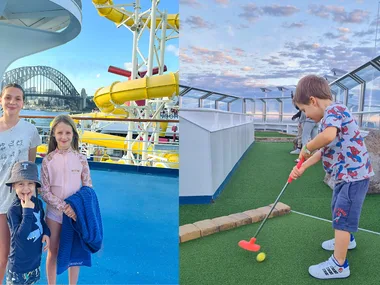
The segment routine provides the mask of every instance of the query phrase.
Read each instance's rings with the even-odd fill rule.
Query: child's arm
[[[37,150],[37,146],[41,144],[41,139],[38,133],[37,127],[33,126],[34,130],[33,129],[33,133],[32,142],[31,140],[28,156],[28,160],[32,162],[35,162]]]
[[[92,188],[92,182],[90,174],[90,171],[87,159],[85,156],[80,154],[80,159],[83,167],[81,175],[82,185],[83,186],[87,186]]]
[[[314,153],[311,157],[302,164],[300,168],[297,168],[297,166],[295,166],[290,174],[290,176],[292,179],[296,179],[300,177],[304,172],[306,169],[320,161],[322,156],[322,152],[318,150],[318,151]]]
[[[336,127],[327,127],[327,128],[317,135],[314,139],[310,141],[304,146],[308,151],[313,152],[322,148],[330,144],[336,138],[338,130]],[[299,158],[304,157],[307,159],[311,157],[311,154],[306,153],[305,149],[302,149],[299,155]]]
[[[22,208],[22,215],[20,215],[18,209],[15,207],[11,207],[7,214],[7,217],[11,236],[15,236],[26,240],[32,229],[34,222],[33,208]]]
[[[43,229],[43,235],[46,235],[50,237],[51,235],[51,234],[50,230],[45,221],[45,213],[43,207],[42,201],[38,200],[40,206],[41,212],[41,222]]]
[[[330,144],[336,138],[338,130],[336,127],[327,127],[324,131],[320,133],[312,140],[306,144],[306,148],[311,152],[312,152]]]
[[[47,164],[47,160],[44,158],[42,162],[41,173],[41,180],[42,184],[41,191],[41,196],[44,201],[48,204],[52,206],[60,211],[64,211],[65,206],[66,202],[55,195],[50,191],[50,182]]]

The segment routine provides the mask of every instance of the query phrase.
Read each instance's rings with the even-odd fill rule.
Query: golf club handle
[[[303,158],[302,156],[301,158],[297,164],[296,167],[299,169],[305,160],[304,156]],[[289,176],[288,181],[288,183],[291,183],[293,179]]]

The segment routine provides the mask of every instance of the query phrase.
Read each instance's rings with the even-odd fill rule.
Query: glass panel
[[[299,111],[295,108],[295,107],[292,102],[292,99],[283,99],[284,104],[283,108],[283,121],[286,122],[296,122],[291,120],[291,117]]]
[[[215,109],[215,101],[213,100],[204,99],[202,103],[203,103],[203,108]]]
[[[259,100],[256,100],[255,103],[254,117],[254,121],[260,122],[263,121],[263,102]]]
[[[361,85],[360,85],[356,87],[350,90],[349,89],[348,97],[348,101],[347,106],[351,112],[358,112],[359,110],[359,99],[361,87]]]
[[[380,76],[380,71],[373,67],[373,66],[370,65],[366,67],[355,73],[358,76],[364,80],[368,82],[367,83]]]
[[[267,115],[266,117],[268,122],[279,122],[279,118],[280,104],[277,100],[266,100],[266,108],[267,106],[266,115]]]
[[[208,95],[207,100],[213,100],[214,101],[222,98],[223,96],[215,94],[213,94],[209,96]]]
[[[378,113],[380,113],[380,99],[379,95],[380,89],[380,77],[378,77],[366,84],[366,87],[364,99],[364,106],[363,111],[378,111]],[[367,115],[363,115],[363,125],[361,125],[365,128],[375,128],[379,129],[379,120],[380,118],[379,114],[366,114]]]
[[[360,84],[351,78],[351,77],[348,77],[344,78],[345,79],[339,81],[339,83],[343,84],[343,85],[349,89],[350,89]]]
[[[182,108],[198,108],[198,99],[193,98],[191,97],[183,96],[182,98],[181,96],[182,104]]]
[[[230,102],[236,99],[235,97],[227,97],[221,100],[223,102]]]
[[[199,98],[207,94],[209,92],[205,92],[196,90],[192,90],[190,91],[183,96],[184,97]]]
[[[241,99],[237,99],[239,100],[233,101],[230,105],[230,110],[233,112],[242,113],[243,111],[243,107],[242,109],[243,100]]]
[[[222,101],[218,101],[218,110],[227,111],[227,103]]]
[[[253,114],[254,112],[254,102],[250,100],[246,100],[246,114]]]
[[[333,95],[333,98],[335,102],[344,103],[345,94],[344,89],[336,85],[332,85],[331,87],[330,85],[331,90],[335,92],[331,95]]]

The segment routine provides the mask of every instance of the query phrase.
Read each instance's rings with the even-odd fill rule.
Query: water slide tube
[[[178,72],[174,73],[171,73],[127,81],[121,82],[117,81],[106,87],[101,87],[96,91],[93,99],[98,108],[104,113],[109,114],[114,113],[117,109],[117,105],[121,105],[128,101],[133,101],[158,98],[166,97],[170,97],[174,94],[179,95],[179,83]]]
[[[99,15],[108,19],[118,25],[129,17],[131,17],[131,18],[126,21],[125,24],[129,26],[131,26],[134,24],[134,20],[132,16],[133,13],[125,10],[125,14],[113,8],[107,7],[105,8],[97,8],[98,12]],[[179,30],[179,14],[168,14],[167,17],[168,23],[170,26],[168,26],[167,29],[172,29],[172,26]],[[92,0],[93,4],[98,5],[113,5],[113,1],[111,0]],[[156,26],[157,28],[161,20],[161,18],[156,18]],[[147,21],[147,18],[141,18],[144,23]],[[150,21],[147,26],[150,28]]]

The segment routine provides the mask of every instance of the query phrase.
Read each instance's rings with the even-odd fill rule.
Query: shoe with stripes
[[[349,265],[347,260],[347,258],[345,262],[341,267],[335,259],[333,255],[328,259],[328,260],[319,264],[315,265],[309,267],[309,274],[315,278],[320,279],[332,279],[345,278],[349,277],[350,273]]]

